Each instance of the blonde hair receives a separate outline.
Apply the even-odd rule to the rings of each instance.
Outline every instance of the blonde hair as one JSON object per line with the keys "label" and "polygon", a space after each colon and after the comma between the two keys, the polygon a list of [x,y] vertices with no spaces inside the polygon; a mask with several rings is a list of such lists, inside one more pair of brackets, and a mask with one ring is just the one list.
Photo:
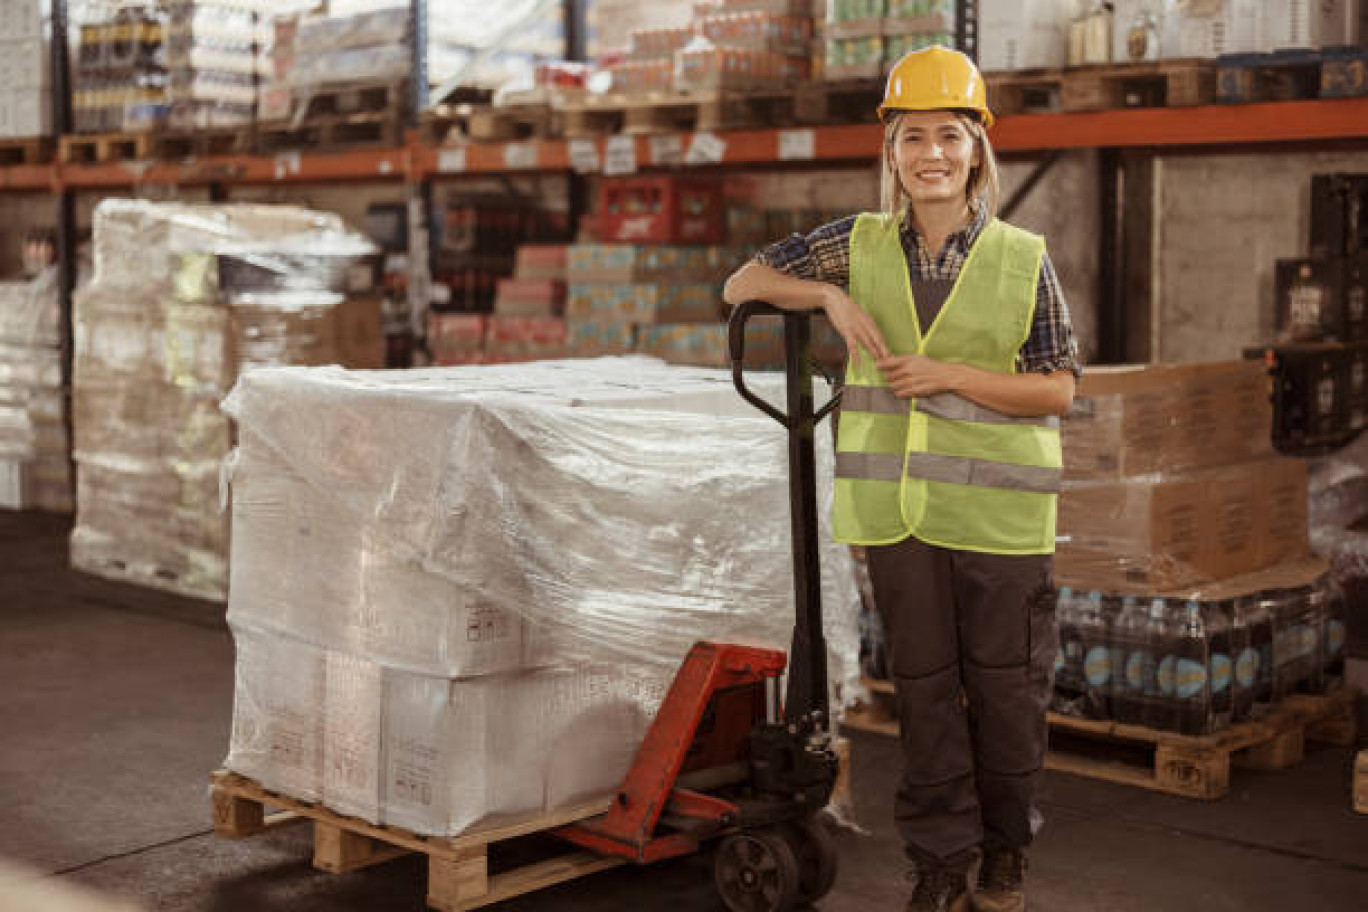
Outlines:
{"label": "blonde hair", "polygon": [[[971,169],[966,187],[967,202],[976,210],[985,209],[988,220],[996,216],[1000,198],[1000,181],[997,161],[985,128],[976,117],[956,111],[955,115],[976,142],[980,163]],[[898,175],[893,150],[898,128],[905,112],[893,111],[885,123],[885,135],[880,156],[880,203],[882,211],[893,217],[892,224],[900,223],[907,214],[911,201]]]}

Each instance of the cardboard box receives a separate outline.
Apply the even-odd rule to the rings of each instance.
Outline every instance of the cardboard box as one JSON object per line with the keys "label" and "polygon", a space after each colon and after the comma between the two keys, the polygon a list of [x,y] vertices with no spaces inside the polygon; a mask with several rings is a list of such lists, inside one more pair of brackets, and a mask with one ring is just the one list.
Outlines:
{"label": "cardboard box", "polygon": [[567,288],[563,282],[551,280],[499,279],[497,286],[497,295],[494,308],[497,315],[512,317],[545,317],[558,316],[563,314]]}
{"label": "cardboard box", "polygon": [[384,299],[368,295],[348,295],[338,304],[334,313],[337,359],[338,363],[351,369],[383,369],[386,365],[386,342],[383,326]]}
{"label": "cardboard box", "polygon": [[1357,11],[1359,0],[1264,0],[1263,11],[1264,44],[1266,49],[1272,51],[1283,49],[1312,49],[1350,44],[1358,40],[1358,36],[1353,33],[1357,26]]}
{"label": "cardboard box", "polygon": [[1128,365],[1092,368],[1082,378],[1073,407],[1061,426],[1065,474],[1067,480],[1119,479],[1163,473],[1178,473],[1247,461],[1271,453],[1271,413],[1266,372],[1259,362],[1238,361],[1177,365]]}
{"label": "cardboard box", "polygon": [[564,282],[566,278],[566,271],[568,252],[568,245],[522,245],[516,251],[514,277],[520,279]]}
{"label": "cardboard box", "polygon": [[680,323],[713,323],[720,318],[722,310],[721,298],[714,286],[700,284],[647,285],[643,284],[574,284],[569,287],[565,312],[567,320],[618,322],[649,325]]}
{"label": "cardboard box", "polygon": [[568,248],[566,278],[570,284],[603,283],[721,282],[748,257],[745,252],[732,247],[610,244],[577,244]]}
{"label": "cardboard box", "polygon": [[1058,533],[1060,540],[1055,559],[1057,576],[1081,588],[1114,591],[1139,588],[1150,591],[1174,589],[1253,572],[1308,553],[1306,463],[1295,459],[1271,458],[1151,480],[1107,482],[1066,482],[1059,499]]}
{"label": "cardboard box", "polygon": [[1065,0],[1024,0],[1013,4],[987,4],[980,7],[979,40],[979,66],[985,71],[1009,71],[1027,69],[1062,67],[1068,64],[1068,30],[1071,4]]}

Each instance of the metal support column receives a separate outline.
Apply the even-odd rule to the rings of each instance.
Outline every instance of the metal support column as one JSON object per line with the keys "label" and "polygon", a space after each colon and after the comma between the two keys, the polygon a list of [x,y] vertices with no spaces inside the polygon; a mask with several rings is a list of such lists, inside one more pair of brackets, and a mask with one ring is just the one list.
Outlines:
{"label": "metal support column", "polygon": [[961,0],[956,5],[955,40],[956,47],[976,62],[978,61],[979,41],[979,8],[978,0]]}
{"label": "metal support column", "polygon": [[[587,0],[563,0],[565,31],[565,60],[575,62],[587,61]],[[590,182],[587,176],[571,171],[567,179],[568,213],[568,225],[572,238],[576,231],[581,217],[589,212],[590,206]]]}
{"label": "metal support column", "polygon": [[1098,149],[1098,283],[1097,308],[1098,359],[1102,363],[1119,363],[1125,360],[1126,352],[1124,300],[1123,192],[1124,186],[1124,171],[1120,150],[1112,148]]}
{"label": "metal support column", "polygon": [[[430,179],[424,177],[407,183],[408,233],[408,291],[410,328],[416,352],[424,338],[432,286],[431,266],[433,251],[431,232],[433,205],[433,189]],[[407,126],[414,131],[418,129],[429,99],[429,85],[427,61],[428,35],[428,0],[410,0],[411,22],[411,86]]]}
{"label": "metal support column", "polygon": [[[68,444],[68,459],[71,459],[72,423],[71,393],[73,372],[74,340],[72,296],[77,276],[78,243],[74,193],[64,185],[58,188],[55,197],[55,248],[61,348],[61,364],[64,407],[63,412]],[[52,0],[50,43],[51,125],[55,139],[67,134],[72,130],[72,113],[68,41],[68,13],[66,0]],[[75,466],[72,462],[71,480],[75,480]]]}

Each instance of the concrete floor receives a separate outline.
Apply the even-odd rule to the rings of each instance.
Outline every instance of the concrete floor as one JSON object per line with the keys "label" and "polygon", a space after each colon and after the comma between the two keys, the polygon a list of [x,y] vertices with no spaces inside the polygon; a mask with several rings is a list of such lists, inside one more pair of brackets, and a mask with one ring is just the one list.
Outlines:
{"label": "concrete floor", "polygon": [[[65,518],[0,511],[0,855],[138,901],[147,909],[205,912],[248,910],[422,910],[424,867],[413,856],[340,877],[312,870],[308,829],[299,826],[239,842],[218,841],[210,831],[205,779],[226,753],[231,708],[233,648],[220,608],[75,574],[65,567]],[[1179,911],[1362,910],[1368,906],[1368,821],[1348,811],[1348,750],[1311,748],[1301,768],[1271,774],[1236,770],[1230,797],[1207,804],[1063,775],[1048,774],[1042,803],[1047,822],[1033,853],[1029,881],[1033,910]],[[842,874],[822,908],[830,912],[901,909],[907,891],[888,809],[898,757],[890,739],[854,734],[853,778],[862,833],[841,832]],[[707,859],[698,857],[644,869],[620,869],[503,904],[505,912],[630,909],[719,910]]]}

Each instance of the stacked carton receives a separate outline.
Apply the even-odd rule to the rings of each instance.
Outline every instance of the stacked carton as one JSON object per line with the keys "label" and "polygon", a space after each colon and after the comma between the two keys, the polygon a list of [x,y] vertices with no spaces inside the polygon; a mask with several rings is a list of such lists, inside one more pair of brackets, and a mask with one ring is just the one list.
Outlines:
{"label": "stacked carton", "polygon": [[72,510],[67,434],[64,419],[59,320],[55,270],[49,269],[31,281],[0,283],[0,509],[41,509],[66,513]]}
{"label": "stacked carton", "polygon": [[[230,768],[274,789],[370,820],[443,836],[534,818],[608,795],[618,785],[679,663],[698,638],[785,647],[793,620],[785,442],[764,417],[740,400],[723,372],[668,367],[646,359],[604,359],[382,373],[300,368],[267,369],[243,376],[225,406],[241,428],[240,445],[232,467],[233,559],[228,616],[239,648]],[[848,551],[824,537],[821,572],[833,682],[854,683],[856,595]],[[764,396],[780,395],[780,383],[756,379]],[[818,469],[829,477],[832,456],[823,449]]]}
{"label": "stacked carton", "polygon": [[272,364],[374,363],[382,343],[374,299],[345,299],[351,265],[371,248],[333,216],[290,207],[244,206],[190,206],[107,199],[96,211],[94,224],[95,276],[74,300],[75,343],[73,404],[74,456],[79,464],[76,525],[71,539],[71,561],[78,569],[209,598],[225,596],[228,527],[219,505],[219,470],[234,432],[217,406],[242,370]]}
{"label": "stacked carton", "polygon": [[50,58],[47,41],[44,36],[44,21],[49,4],[43,0],[0,0],[0,137],[32,137],[48,135],[51,130]]}
{"label": "stacked carton", "polygon": [[191,129],[248,125],[254,119],[257,101],[258,49],[270,30],[260,24],[259,10],[264,4],[250,0],[178,0],[170,4],[167,26],[167,47],[169,124],[176,129]]}
{"label": "stacked carton", "polygon": [[830,81],[877,78],[906,53],[934,45],[955,47],[957,0],[830,0],[823,29],[825,47],[824,75]]}

